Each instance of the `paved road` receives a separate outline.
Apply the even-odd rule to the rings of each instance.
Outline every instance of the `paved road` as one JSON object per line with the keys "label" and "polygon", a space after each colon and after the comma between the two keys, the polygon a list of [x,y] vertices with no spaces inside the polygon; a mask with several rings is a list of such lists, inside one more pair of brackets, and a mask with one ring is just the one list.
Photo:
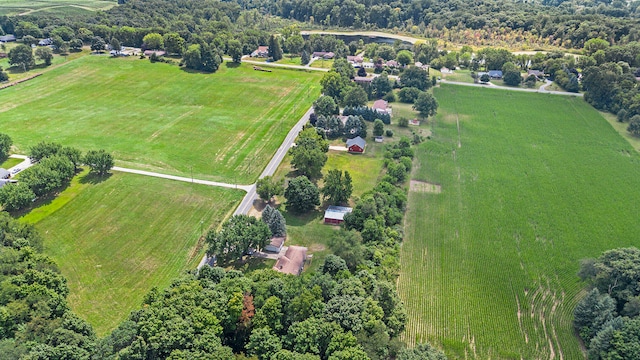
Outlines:
{"label": "paved road", "polygon": [[480,84],[460,82],[450,81],[443,79],[440,83],[464,86],[480,87],[487,88],[505,90],[512,91],[516,91],[536,93],[540,93],[556,95],[583,97],[585,95],[581,93],[573,93],[558,91],[550,91],[543,89],[551,83],[544,84],[540,89],[534,89],[520,88],[501,86],[490,84]]}
{"label": "paved road", "polygon": [[241,185],[210,181],[192,178],[183,177],[152,172],[134,169],[113,166],[112,170],[122,172],[154,177],[178,181],[186,182],[211,186],[221,187],[235,189],[240,189],[248,192],[252,189],[253,185]]}
{"label": "paved road", "polygon": [[[20,172],[32,166],[33,164],[28,156],[24,155],[18,155],[14,154],[9,156],[11,158],[15,158],[24,160],[22,162],[8,169],[7,169],[12,175],[11,174],[12,177],[19,173]],[[13,172],[16,169],[20,169],[19,171]]]}
{"label": "paved road", "polygon": [[[273,175],[282,161],[286,154],[293,144],[296,138],[304,126],[309,120],[310,115],[313,111],[313,107],[311,107],[292,128],[272,158],[259,177],[260,178]],[[255,200],[257,199],[256,187],[253,183],[247,191],[247,193],[235,211],[233,215],[247,214],[251,209]],[[197,268],[199,269],[206,264],[210,260],[205,253]]]}
{"label": "paved road", "polygon": [[341,31],[332,31],[312,30],[307,31],[300,31],[301,35],[319,34],[330,35],[360,36],[379,37],[395,39],[407,42],[413,44],[421,40],[413,37],[394,34],[382,33],[384,32],[370,31],[347,32]]}

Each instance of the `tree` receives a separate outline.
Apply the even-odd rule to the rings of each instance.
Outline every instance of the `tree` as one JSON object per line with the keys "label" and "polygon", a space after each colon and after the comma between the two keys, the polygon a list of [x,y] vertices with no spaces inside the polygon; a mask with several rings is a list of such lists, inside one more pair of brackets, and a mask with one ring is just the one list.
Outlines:
{"label": "tree", "polygon": [[396,60],[400,65],[405,66],[412,63],[413,61],[413,57],[411,52],[407,50],[402,50],[397,53]]}
{"label": "tree", "polygon": [[362,106],[366,105],[368,98],[366,91],[360,86],[351,86],[345,93],[343,102],[344,106],[348,106],[353,107]]}
{"label": "tree", "polygon": [[345,89],[349,86],[349,80],[334,70],[329,71],[331,72],[326,73],[323,77],[320,82],[322,87],[322,92],[324,95],[332,97],[339,103],[342,98],[342,94]]}
{"label": "tree", "polygon": [[92,38],[90,47],[92,51],[101,52],[105,50],[105,46],[106,44],[102,37],[96,36]]}
{"label": "tree", "polygon": [[200,70],[207,72],[216,72],[222,62],[222,55],[220,54],[218,49],[210,45],[204,44],[200,46],[200,55],[202,63],[201,62]]}
{"label": "tree", "polygon": [[362,243],[362,238],[359,232],[342,230],[332,236],[329,242],[330,247],[334,254],[342,259],[350,271],[355,271],[358,266],[365,261],[365,249]]}
{"label": "tree", "polygon": [[269,327],[261,327],[253,330],[249,339],[249,342],[246,347],[249,355],[253,355],[257,356],[259,360],[270,360],[272,356],[282,349],[282,344],[280,338],[272,333]]}
{"label": "tree", "polygon": [[183,58],[186,67],[190,69],[198,70],[202,64],[200,46],[199,44],[194,44],[189,46],[186,52],[184,53]]}
{"label": "tree", "polygon": [[29,150],[30,158],[32,162],[37,162],[43,159],[57,154],[61,151],[62,147],[61,145],[56,143],[50,142],[41,141],[41,142],[33,146]]}
{"label": "tree", "polygon": [[338,106],[335,101],[331,96],[322,95],[313,103],[314,109],[314,113],[318,116],[330,116],[336,114],[338,114],[339,110]]}
{"label": "tree", "polygon": [[597,38],[591,38],[584,43],[584,48],[585,54],[589,56],[600,50],[605,50],[610,46],[609,42],[603,39]]}
{"label": "tree", "polygon": [[0,204],[6,211],[13,211],[28,207],[36,196],[26,183],[21,183],[15,184],[7,184],[0,188]]}
{"label": "tree", "polygon": [[6,134],[2,133],[0,133],[0,163],[5,161],[8,156],[11,148],[13,144],[13,142],[10,136]]}
{"label": "tree", "polygon": [[143,46],[147,49],[155,50],[159,50],[164,49],[164,39],[162,35],[158,33],[149,33],[143,37]]}
{"label": "tree", "polygon": [[301,65],[306,65],[310,62],[310,58],[309,53],[305,50],[303,50],[301,54]]}
{"label": "tree", "polygon": [[343,77],[347,82],[354,78],[355,70],[352,64],[343,58],[334,60],[332,67],[332,69]]}
{"label": "tree", "polygon": [[5,82],[9,80],[9,77],[7,73],[1,68],[0,69],[0,82]]}
{"label": "tree", "polygon": [[9,51],[8,56],[9,60],[9,64],[14,65],[20,66],[25,71],[33,67],[35,63],[31,47],[26,45],[20,44],[22,45],[18,45]]}
{"label": "tree", "polygon": [[491,80],[490,79],[489,75],[485,73],[480,76],[480,81],[483,83],[487,83]]}
{"label": "tree", "polygon": [[273,208],[268,204],[263,211],[262,216],[262,221],[268,225],[270,230],[273,237],[282,237],[286,236],[286,221],[282,215],[278,210]]}
{"label": "tree", "polygon": [[290,54],[299,54],[304,46],[304,41],[303,37],[299,34],[288,37],[285,42],[285,45],[287,49]]}
{"label": "tree", "polygon": [[413,87],[403,87],[398,93],[398,97],[400,101],[400,102],[407,103],[414,103],[414,102],[418,97],[421,92],[422,91],[417,88]]}
{"label": "tree", "polygon": [[279,41],[275,36],[276,35],[271,35],[269,39],[269,44],[268,55],[273,61],[277,61],[281,59],[282,59],[282,52]]}
{"label": "tree", "polygon": [[82,40],[75,38],[77,39],[72,39],[69,43],[70,48],[76,51],[81,49],[83,46],[84,45]]}
{"label": "tree", "polygon": [[515,70],[510,70],[505,73],[504,72],[504,77],[503,77],[505,84],[512,86],[519,86],[522,81],[522,77],[519,71]]}
{"label": "tree", "polygon": [[232,61],[235,63],[239,63],[241,62],[242,54],[242,46],[240,42],[240,41],[234,39],[229,41],[227,45],[227,53],[232,57]]}
{"label": "tree", "polygon": [[366,69],[363,67],[359,67],[357,71],[357,76],[362,77],[366,77],[367,75]]}
{"label": "tree", "polygon": [[382,136],[384,133],[384,124],[380,119],[376,119],[374,122],[373,131],[373,135],[376,136]]}
{"label": "tree", "polygon": [[362,137],[364,139],[367,135],[367,123],[363,120],[361,116],[348,116],[344,128],[344,132],[346,137],[352,139],[358,136]]}
{"label": "tree", "polygon": [[437,112],[438,104],[435,98],[429,93],[423,92],[418,97],[414,103],[413,108],[418,111],[423,118],[426,118],[430,116],[434,116]]}
{"label": "tree", "polygon": [[120,42],[117,38],[113,37],[111,40],[110,45],[111,49],[118,52],[121,51],[122,47]]}
{"label": "tree", "polygon": [[38,47],[35,51],[35,53],[36,57],[43,61],[47,67],[48,66],[52,64],[51,63],[53,58],[53,53],[50,47]]}
{"label": "tree", "polygon": [[114,160],[112,155],[101,148],[101,150],[91,150],[87,152],[84,158],[83,162],[90,167],[91,171],[92,172],[96,173],[100,176],[105,176],[114,165]]}
{"label": "tree", "polygon": [[627,130],[629,132],[635,136],[640,136],[640,115],[635,115],[630,119],[629,124]]}
{"label": "tree", "polygon": [[606,323],[614,318],[615,314],[615,301],[606,293],[601,295],[597,288],[595,288],[585,296],[576,306],[574,313],[574,325],[583,340],[587,343],[595,336],[597,332],[601,330]]}
{"label": "tree", "polygon": [[352,179],[348,171],[342,172],[341,170],[333,169],[332,168],[324,179],[324,185],[322,189],[323,198],[329,203],[334,205],[338,204],[347,203],[352,193],[353,188],[352,183]]}
{"label": "tree", "polygon": [[294,212],[301,213],[307,212],[313,209],[320,204],[320,194],[316,185],[310,182],[306,176],[298,176],[290,181],[285,191],[284,195],[287,201],[287,208]]}
{"label": "tree", "polygon": [[244,215],[235,215],[224,223],[219,231],[209,230],[205,237],[208,247],[207,253],[210,255],[215,255],[217,259],[224,261],[241,258],[250,248],[261,250],[266,245],[271,235],[268,225],[252,216]]}
{"label": "tree", "polygon": [[414,87],[420,90],[425,91],[431,87],[431,82],[428,75],[427,71],[422,69],[418,67],[413,66],[404,70],[404,72],[400,76],[400,82],[403,87]]}
{"label": "tree", "polygon": [[382,72],[382,74],[373,79],[371,84],[373,95],[377,98],[381,98],[385,96],[388,92],[392,91],[392,86],[388,78],[388,74],[386,72]]}
{"label": "tree", "polygon": [[294,147],[289,150],[292,157],[291,163],[300,175],[304,175],[310,178],[317,178],[321,177],[321,170],[327,160],[328,145],[327,141],[320,137],[314,128],[309,128],[302,131],[299,136]]}
{"label": "tree", "polygon": [[427,343],[422,343],[411,349],[407,348],[400,351],[397,358],[399,360],[447,360],[447,357],[439,350]]}
{"label": "tree", "polygon": [[277,181],[271,176],[267,176],[260,179],[256,183],[256,191],[259,196],[262,200],[266,202],[270,202],[273,196],[282,195],[284,190],[282,181]]}
{"label": "tree", "polygon": [[168,54],[173,54],[181,55],[184,51],[185,47],[185,40],[177,33],[168,33],[163,36],[164,46]]}

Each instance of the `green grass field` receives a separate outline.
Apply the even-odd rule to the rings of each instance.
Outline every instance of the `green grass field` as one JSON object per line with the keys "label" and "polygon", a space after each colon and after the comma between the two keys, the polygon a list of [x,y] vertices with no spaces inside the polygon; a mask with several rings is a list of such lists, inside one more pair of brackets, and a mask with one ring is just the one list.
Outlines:
{"label": "green grass field", "polygon": [[4,162],[0,163],[0,168],[8,169],[19,164],[19,163],[23,162],[23,159],[11,158],[7,158]]}
{"label": "green grass field", "polygon": [[443,347],[451,359],[581,359],[583,355],[572,327],[573,309],[582,295],[583,284],[577,276],[580,259],[598,256],[602,251],[617,247],[640,246],[638,214],[640,201],[640,156],[597,112],[580,98],[522,93],[448,85],[433,90],[441,106],[433,124],[433,139],[418,147],[414,179],[442,185],[442,193],[411,192],[406,219],[406,234],[401,256],[400,293],[407,306],[409,318],[405,339],[410,343],[429,340]]}
{"label": "green grass field", "polygon": [[[77,59],[78,58],[89,54],[89,50],[87,49],[82,50],[84,51],[72,52],[64,56],[55,54],[52,60],[52,65],[46,67],[43,62],[36,58],[36,67],[29,69],[25,72],[20,66],[10,66],[8,58],[0,59],[0,66],[6,71],[9,76],[9,82],[16,81],[39,73],[43,73],[51,70],[57,68],[60,64]],[[6,44],[6,51],[8,52],[13,48],[19,44],[15,42]]]}
{"label": "green grass field", "polygon": [[292,126],[306,111],[319,94],[321,73],[273,69],[271,73],[254,71],[251,66],[229,67],[225,64],[214,74],[189,73],[176,66],[136,59],[116,59],[105,56],[86,56],[65,64],[21,85],[0,91],[0,115],[3,131],[11,136],[20,152],[27,152],[28,147],[44,139],[78,147],[83,150],[103,148],[113,153],[117,165],[186,176],[236,183],[252,183],[273,155]]}
{"label": "green grass field", "polygon": [[22,15],[43,13],[52,14],[74,14],[82,12],[101,10],[106,10],[116,5],[118,1],[112,0],[4,0],[0,2],[0,15]]}
{"label": "green grass field", "polygon": [[45,239],[45,252],[54,258],[68,282],[70,289],[69,302],[74,311],[91,323],[100,335],[106,334],[127,317],[130,311],[140,306],[143,297],[153,287],[164,288],[184,270],[194,268],[206,250],[198,241],[200,234],[210,226],[218,226],[243,196],[242,192],[129,174],[115,173],[106,180],[97,183],[84,172],[75,178],[70,186],[54,199],[22,217],[25,222],[34,223]]}

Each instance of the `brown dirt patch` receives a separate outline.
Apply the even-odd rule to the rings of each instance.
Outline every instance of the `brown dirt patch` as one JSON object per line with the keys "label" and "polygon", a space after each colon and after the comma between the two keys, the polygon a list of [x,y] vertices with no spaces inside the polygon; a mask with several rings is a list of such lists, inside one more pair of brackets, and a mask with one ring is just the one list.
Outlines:
{"label": "brown dirt patch", "polygon": [[318,252],[323,251],[327,248],[322,244],[315,243],[310,246],[309,247],[309,251],[314,252]]}
{"label": "brown dirt patch", "polygon": [[432,183],[414,180],[410,180],[410,191],[416,192],[429,193],[441,193],[442,189],[441,185]]}

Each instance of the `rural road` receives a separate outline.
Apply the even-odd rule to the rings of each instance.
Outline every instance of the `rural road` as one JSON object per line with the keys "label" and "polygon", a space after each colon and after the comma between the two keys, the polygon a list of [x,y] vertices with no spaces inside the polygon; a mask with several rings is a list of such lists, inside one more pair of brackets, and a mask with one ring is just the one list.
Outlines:
{"label": "rural road", "polygon": [[292,69],[301,70],[307,70],[327,72],[331,69],[325,68],[316,68],[308,66],[299,65],[281,64],[270,62],[259,61],[247,60],[243,58],[241,62],[259,66],[272,67],[276,67]]}
{"label": "rural road", "polygon": [[224,183],[204,180],[177,176],[158,173],[114,166],[111,170],[122,172],[135,174],[166,179],[185,182],[200,184],[204,185],[235,189],[240,189],[246,191],[250,191],[253,185],[243,185]]}

